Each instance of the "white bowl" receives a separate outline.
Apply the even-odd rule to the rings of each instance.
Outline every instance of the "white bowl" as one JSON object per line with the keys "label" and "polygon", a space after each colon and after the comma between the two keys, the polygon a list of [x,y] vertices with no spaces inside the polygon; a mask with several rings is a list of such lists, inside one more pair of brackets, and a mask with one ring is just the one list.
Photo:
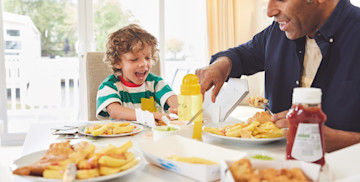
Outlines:
{"label": "white bowl", "polygon": [[176,126],[156,126],[152,128],[153,135],[153,139],[156,140],[160,139],[161,138],[177,134],[180,132],[181,128]]}

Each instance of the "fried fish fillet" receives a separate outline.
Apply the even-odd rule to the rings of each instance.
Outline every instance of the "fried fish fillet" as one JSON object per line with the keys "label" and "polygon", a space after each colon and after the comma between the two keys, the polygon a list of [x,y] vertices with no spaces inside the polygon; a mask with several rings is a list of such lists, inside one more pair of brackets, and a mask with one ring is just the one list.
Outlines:
{"label": "fried fish fillet", "polygon": [[45,155],[38,161],[30,165],[21,167],[12,172],[14,173],[12,174],[23,175],[37,175],[41,176],[43,172],[46,168],[48,165],[65,160],[69,158],[70,154],[74,152],[72,145],[70,145],[70,141],[65,141],[67,142],[55,143],[51,144]]}
{"label": "fried fish fillet", "polygon": [[258,112],[252,117],[248,119],[248,123],[249,121],[250,123],[254,121],[257,121],[261,123],[261,124],[265,123],[269,121],[271,121],[271,117],[272,117],[269,113],[268,111],[261,111],[263,112]]}

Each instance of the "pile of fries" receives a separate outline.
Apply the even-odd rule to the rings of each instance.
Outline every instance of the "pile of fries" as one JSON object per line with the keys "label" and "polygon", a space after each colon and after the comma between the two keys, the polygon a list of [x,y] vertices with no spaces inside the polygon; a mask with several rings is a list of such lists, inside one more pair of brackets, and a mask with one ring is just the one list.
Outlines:
{"label": "pile of fries", "polygon": [[209,165],[217,164],[218,163],[207,159],[196,157],[184,157],[175,155],[171,155],[173,156],[167,157],[167,159],[181,162],[196,164],[200,164]]}
{"label": "pile of fries", "polygon": [[76,179],[86,179],[101,176],[114,174],[128,169],[134,166],[138,163],[138,159],[136,159],[133,153],[127,150],[133,146],[131,141],[129,141],[123,145],[119,147],[110,144],[99,152],[95,154],[95,146],[86,142],[81,143],[85,147],[77,146],[80,150],[75,148],[75,152],[71,154],[69,158],[54,164],[47,166],[43,173],[43,178],[62,179],[65,170],[68,164],[75,163],[77,168],[76,175]]}
{"label": "pile of fries", "polygon": [[204,131],[207,132],[223,136],[233,137],[250,138],[273,138],[282,137],[283,135],[283,130],[278,128],[273,122],[269,121],[264,123],[260,123],[259,121],[252,121],[254,122],[244,123],[237,123],[220,128],[212,127],[204,127]]}
{"label": "pile of fries", "polygon": [[124,122],[113,122],[111,123],[101,124],[97,124],[89,126],[85,128],[84,133],[91,134],[95,136],[104,135],[109,135],[126,133],[134,132],[132,131],[137,128],[136,127],[135,125],[132,125],[128,122],[122,123]]}

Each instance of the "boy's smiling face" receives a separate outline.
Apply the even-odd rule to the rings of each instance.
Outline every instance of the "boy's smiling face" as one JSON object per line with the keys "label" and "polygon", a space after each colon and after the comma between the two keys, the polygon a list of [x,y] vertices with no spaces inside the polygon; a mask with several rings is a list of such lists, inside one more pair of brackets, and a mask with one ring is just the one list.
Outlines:
{"label": "boy's smiling face", "polygon": [[136,53],[132,52],[129,52],[121,55],[121,61],[119,61],[116,65],[115,63],[115,68],[120,69],[121,69],[122,73],[122,77],[128,82],[140,85],[144,83],[150,71],[152,65],[151,50],[150,46],[146,46],[144,49]]}

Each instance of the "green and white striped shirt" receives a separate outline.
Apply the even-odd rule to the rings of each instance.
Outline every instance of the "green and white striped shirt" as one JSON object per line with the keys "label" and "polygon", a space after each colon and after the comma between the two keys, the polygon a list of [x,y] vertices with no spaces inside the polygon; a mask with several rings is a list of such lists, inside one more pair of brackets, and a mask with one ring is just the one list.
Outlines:
{"label": "green and white striped shirt", "polygon": [[137,108],[141,108],[141,98],[147,98],[154,97],[156,104],[160,105],[162,110],[166,110],[170,107],[166,103],[167,99],[171,96],[175,94],[171,88],[165,82],[162,78],[151,73],[150,72],[145,82],[141,85],[136,87],[130,87],[121,82],[119,76],[109,75],[100,85],[97,94],[97,102],[96,117],[99,119],[109,119],[109,115],[106,108],[109,104],[116,102],[120,103],[124,107],[135,109]]}

